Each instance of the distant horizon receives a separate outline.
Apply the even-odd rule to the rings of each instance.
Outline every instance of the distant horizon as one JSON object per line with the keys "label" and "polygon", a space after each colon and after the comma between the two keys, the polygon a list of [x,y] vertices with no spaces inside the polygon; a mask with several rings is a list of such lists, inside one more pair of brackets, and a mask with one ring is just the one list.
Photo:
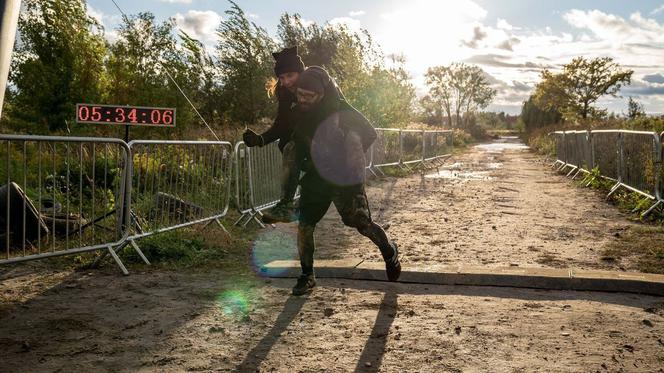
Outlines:
{"label": "distant horizon", "polygon": [[[492,85],[499,93],[487,110],[518,115],[522,104],[532,92],[542,68],[556,70],[576,56],[594,57],[609,56],[624,67],[635,70],[631,85],[623,88],[618,98],[604,97],[596,105],[620,115],[627,112],[627,97],[633,97],[643,104],[646,114],[659,115],[664,114],[664,70],[662,54],[664,50],[664,3],[655,1],[611,2],[592,0],[579,2],[566,0],[553,3],[538,2],[536,7],[526,0],[504,0],[499,2],[484,0],[458,0],[453,3],[419,0],[406,3],[395,1],[344,0],[324,4],[295,0],[287,1],[280,0],[268,2],[236,1],[252,22],[266,29],[272,37],[276,37],[279,19],[283,13],[299,13],[306,22],[343,24],[352,30],[366,29],[385,54],[403,54],[406,59],[406,67],[419,96],[426,92],[423,75],[428,67],[460,62],[478,65],[485,70]],[[211,48],[216,44],[215,30],[225,17],[224,13],[231,5],[225,1],[203,0],[116,0],[126,13],[133,14],[143,11],[153,12],[159,21],[174,18],[178,27]],[[104,25],[107,39],[114,40],[121,17],[110,0],[88,0],[88,13]]]}

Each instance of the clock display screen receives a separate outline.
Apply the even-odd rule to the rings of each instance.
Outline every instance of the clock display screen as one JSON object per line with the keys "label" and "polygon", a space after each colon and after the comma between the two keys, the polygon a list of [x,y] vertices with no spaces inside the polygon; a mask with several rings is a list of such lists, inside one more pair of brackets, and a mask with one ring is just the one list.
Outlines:
{"label": "clock display screen", "polygon": [[175,127],[175,108],[140,107],[109,105],[85,104],[77,104],[76,111],[76,123],[101,124],[140,125],[145,126]]}

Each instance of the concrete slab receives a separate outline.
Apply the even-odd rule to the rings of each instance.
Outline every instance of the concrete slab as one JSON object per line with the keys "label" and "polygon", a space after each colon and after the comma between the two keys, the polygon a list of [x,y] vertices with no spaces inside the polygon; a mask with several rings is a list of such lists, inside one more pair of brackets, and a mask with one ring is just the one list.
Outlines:
{"label": "concrete slab", "polygon": [[[363,260],[355,258],[349,259],[315,261],[315,268],[316,276],[322,278],[351,278],[354,270]],[[297,278],[301,273],[300,262],[291,260],[280,260],[273,261],[261,267],[259,271],[269,277],[282,278]]]}
{"label": "concrete slab", "polygon": [[616,291],[634,293],[640,293],[656,295],[664,295],[664,275],[641,273],[601,271],[585,270],[573,269],[572,286],[577,290],[600,291]]}
{"label": "concrete slab", "polygon": [[[543,268],[506,267],[496,268],[447,266],[443,265],[415,266],[404,265],[399,282],[444,285],[490,286],[545,289],[550,290],[569,290],[637,293],[664,296],[664,275],[637,273],[567,269]],[[341,278],[359,280],[386,281],[385,268],[383,262],[366,262],[359,259],[345,259],[341,260],[316,260],[316,275],[320,278]],[[299,261],[273,261],[260,269],[269,277],[296,277],[300,275]]]}

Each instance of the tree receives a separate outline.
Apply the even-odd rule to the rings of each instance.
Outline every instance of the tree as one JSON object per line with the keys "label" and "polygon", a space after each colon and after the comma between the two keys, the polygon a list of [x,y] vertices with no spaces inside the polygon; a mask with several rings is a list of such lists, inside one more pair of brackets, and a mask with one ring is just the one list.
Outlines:
{"label": "tree", "polygon": [[[155,20],[155,16],[148,11],[125,17],[123,24],[118,27],[118,40],[110,46],[106,64],[109,82],[105,100],[110,103],[124,105],[175,107],[177,111],[177,130],[181,130],[198,121],[187,101],[181,94],[171,80],[171,76],[188,95],[195,91],[200,84],[198,75],[192,71],[185,55],[179,48],[174,34],[175,22],[172,18],[160,23]],[[143,128],[132,130],[139,135],[155,134],[155,131]],[[174,130],[160,130],[161,134]]]}
{"label": "tree", "polygon": [[563,67],[563,71],[559,73],[554,73],[546,69],[541,72],[541,81],[536,87],[534,96],[535,102],[542,110],[558,110],[569,120],[593,118],[602,116],[606,114],[606,110],[598,109],[592,105],[600,98],[605,95],[616,97],[621,87],[625,84],[630,84],[633,71],[623,69],[609,57],[595,58],[589,60],[583,57],[577,57]]}
{"label": "tree", "polygon": [[264,29],[249,21],[245,13],[231,0],[231,9],[225,12],[227,17],[220,25],[217,31],[220,40],[216,48],[219,72],[223,82],[222,92],[221,96],[224,107],[220,107],[228,120],[245,124],[253,123],[260,118],[273,115],[275,111],[265,90],[265,83],[273,74],[274,59],[270,53],[277,49],[276,44]]}
{"label": "tree", "polygon": [[492,89],[483,70],[477,66],[460,63],[455,63],[448,66],[438,66],[429,68],[425,75],[426,83],[429,87],[429,95],[432,100],[441,106],[447,114],[448,120],[448,124],[452,127],[452,113],[456,118],[456,126],[462,125],[462,118],[489,105],[495,96],[496,90]]}
{"label": "tree", "polygon": [[103,92],[103,62],[106,52],[106,48],[101,27],[97,21],[87,15],[85,2],[78,0],[55,0],[49,1],[27,0],[20,17],[18,27],[19,39],[12,65],[10,101],[13,101],[8,108],[8,113],[14,120],[31,123],[30,131],[35,131],[34,123],[38,123],[51,130],[64,129],[67,120],[75,119],[75,103],[80,102],[96,102]]}
{"label": "tree", "polygon": [[637,101],[631,97],[629,97],[628,104],[628,111],[627,115],[629,119],[635,119],[640,117],[645,116],[645,111],[642,104]]}
{"label": "tree", "polygon": [[392,126],[408,122],[412,117],[415,92],[404,66],[406,60],[401,56],[390,56],[391,65],[387,68],[382,54],[365,29],[356,33],[343,24],[328,24],[321,25],[314,23],[305,24],[299,15],[286,13],[281,17],[278,29],[278,33],[282,46],[287,47],[297,45],[299,53],[307,66],[316,65],[324,67],[336,81],[348,101],[362,112],[378,127]]}
{"label": "tree", "polygon": [[530,132],[538,128],[547,126],[553,124],[560,123],[562,120],[562,114],[555,109],[543,110],[534,102],[534,97],[530,96],[527,101],[523,102],[520,118],[524,125],[525,132]]}

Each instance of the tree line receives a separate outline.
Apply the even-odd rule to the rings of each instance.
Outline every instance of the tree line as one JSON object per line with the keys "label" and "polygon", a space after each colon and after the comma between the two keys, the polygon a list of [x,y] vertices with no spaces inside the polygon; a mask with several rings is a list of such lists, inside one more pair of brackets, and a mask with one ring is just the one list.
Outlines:
{"label": "tree line", "polygon": [[544,68],[540,75],[540,80],[533,93],[522,105],[520,120],[526,132],[531,132],[539,128],[557,125],[590,127],[599,126],[608,126],[612,128],[629,128],[660,131],[664,128],[662,118],[647,117],[642,104],[632,97],[628,97],[627,110],[621,117],[596,106],[596,102],[604,96],[619,97],[620,89],[630,83],[634,70],[624,68],[610,57],[599,57],[595,58],[577,57],[562,66],[562,71],[554,72]]}
{"label": "tree line", "polygon": [[174,18],[159,22],[151,12],[143,12],[125,17],[115,31],[114,41],[108,41],[103,26],[88,14],[84,0],[26,0],[19,21],[18,32],[1,126],[16,132],[41,133],[86,129],[74,125],[76,103],[104,103],[124,105],[176,107],[178,132],[200,124],[197,116],[172,82],[171,77],[187,95],[206,121],[216,128],[250,125],[268,121],[276,112],[275,99],[267,94],[266,85],[273,76],[273,52],[287,46],[298,45],[304,64],[324,66],[337,81],[348,100],[361,111],[378,127],[398,126],[423,117],[437,124],[458,125],[466,113],[484,109],[495,95],[479,67],[462,64],[432,67],[427,74],[428,96],[418,101],[402,55],[385,56],[367,31],[354,32],[342,25],[306,23],[298,14],[284,13],[280,19],[276,38],[272,38],[265,29],[250,21],[246,13],[232,1],[217,29],[218,42],[211,51],[199,41],[177,28]]}

